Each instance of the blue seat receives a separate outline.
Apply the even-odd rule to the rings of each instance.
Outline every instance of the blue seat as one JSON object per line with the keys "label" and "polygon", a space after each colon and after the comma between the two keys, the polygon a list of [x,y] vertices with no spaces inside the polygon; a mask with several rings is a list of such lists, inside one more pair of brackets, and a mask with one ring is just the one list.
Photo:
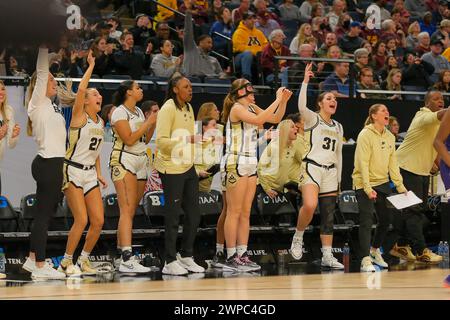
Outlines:
{"label": "blue seat", "polygon": [[207,78],[209,77],[205,78],[205,84],[210,84],[219,85],[221,86],[213,87],[205,86],[205,92],[207,93],[220,94],[226,94],[228,93],[230,89],[231,83],[230,79],[209,78]]}
{"label": "blue seat", "polygon": [[[128,75],[116,75],[108,74],[110,75],[105,75],[104,74],[103,79],[120,80],[124,80],[122,81],[128,80],[132,80],[132,78]],[[106,89],[112,90],[116,90],[119,88],[120,84],[121,83],[104,83],[103,86]]]}
{"label": "blue seat", "polygon": [[141,78],[143,80],[153,81],[155,90],[167,91],[167,83],[169,79],[165,77],[161,77],[149,75],[146,75]]}
{"label": "blue seat", "polygon": [[2,196],[0,196],[0,232],[14,232],[18,231],[18,215],[6,197]]}

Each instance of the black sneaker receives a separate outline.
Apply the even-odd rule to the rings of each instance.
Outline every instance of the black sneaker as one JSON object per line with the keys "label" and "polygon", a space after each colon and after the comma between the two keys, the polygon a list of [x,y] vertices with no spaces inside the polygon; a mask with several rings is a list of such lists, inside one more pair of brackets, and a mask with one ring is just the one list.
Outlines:
{"label": "black sneaker", "polygon": [[214,268],[218,268],[220,269],[224,267],[226,261],[225,260],[225,256],[223,251],[221,252],[217,252],[214,256],[211,262],[211,266]]}
{"label": "black sneaker", "polygon": [[231,271],[234,272],[249,272],[254,270],[254,269],[246,265],[245,264],[245,263],[241,261],[240,256],[239,258],[236,252],[233,256],[226,260],[222,270],[225,272]]}

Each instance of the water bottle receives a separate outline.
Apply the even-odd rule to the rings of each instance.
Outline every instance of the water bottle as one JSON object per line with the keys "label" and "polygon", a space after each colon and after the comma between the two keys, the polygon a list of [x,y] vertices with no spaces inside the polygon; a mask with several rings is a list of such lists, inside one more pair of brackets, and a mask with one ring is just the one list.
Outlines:
{"label": "water bottle", "polygon": [[6,265],[6,260],[3,248],[0,248],[0,273],[5,273]]}
{"label": "water bottle", "polygon": [[438,255],[443,256],[444,250],[443,252],[444,248],[444,244],[443,241],[440,241],[438,247]]}
{"label": "water bottle", "polygon": [[348,243],[345,243],[343,249],[343,256],[344,272],[349,272],[350,260],[350,249]]}
{"label": "water bottle", "polygon": [[443,259],[446,264],[446,266],[449,262],[449,245],[447,241],[445,241],[443,247]]}

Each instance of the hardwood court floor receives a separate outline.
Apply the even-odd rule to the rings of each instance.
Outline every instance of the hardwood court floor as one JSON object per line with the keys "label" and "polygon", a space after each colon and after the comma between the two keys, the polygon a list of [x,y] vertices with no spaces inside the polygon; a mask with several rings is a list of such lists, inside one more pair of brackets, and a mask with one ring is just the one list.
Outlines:
{"label": "hardwood court floor", "polygon": [[35,283],[31,282],[0,282],[0,299],[87,299],[92,300],[99,299],[103,300],[114,299],[159,299],[168,300],[177,299],[182,300],[191,299],[234,300],[257,299],[284,299],[288,300],[299,299],[428,299],[436,300],[443,299],[450,300],[450,289],[443,288],[443,280],[449,273],[449,269],[434,268],[425,270],[407,271],[385,271],[368,274],[360,273],[334,273],[276,276],[246,276],[242,275],[228,278],[192,279],[151,280],[150,278],[127,278],[121,277],[113,282],[101,282],[97,279],[93,279],[91,284],[86,280],[72,280]]}

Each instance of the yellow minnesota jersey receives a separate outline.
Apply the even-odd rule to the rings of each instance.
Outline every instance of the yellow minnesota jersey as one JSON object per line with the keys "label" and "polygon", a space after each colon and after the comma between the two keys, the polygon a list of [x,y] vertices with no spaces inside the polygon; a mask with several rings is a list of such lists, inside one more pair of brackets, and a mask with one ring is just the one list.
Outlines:
{"label": "yellow minnesota jersey", "polygon": [[103,120],[97,116],[97,122],[93,121],[86,113],[87,120],[85,126],[78,128],[69,128],[69,147],[66,153],[66,159],[87,166],[95,165],[97,159],[101,151],[102,144],[104,137],[104,127]]}

